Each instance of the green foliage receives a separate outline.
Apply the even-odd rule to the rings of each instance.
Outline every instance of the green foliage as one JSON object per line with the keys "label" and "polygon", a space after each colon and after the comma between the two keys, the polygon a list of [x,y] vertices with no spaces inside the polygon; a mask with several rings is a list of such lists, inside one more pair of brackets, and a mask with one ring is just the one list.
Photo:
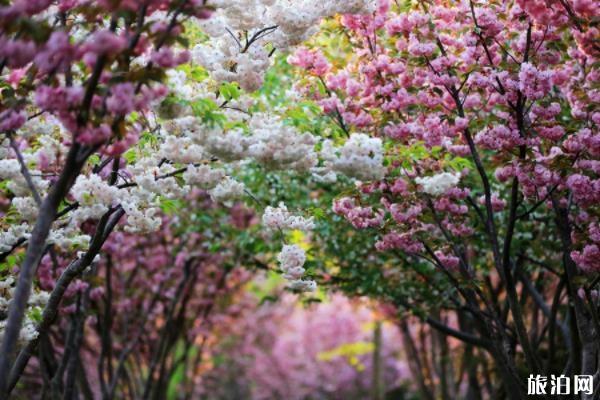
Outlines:
{"label": "green foliage", "polygon": [[213,101],[209,99],[198,99],[194,101],[187,104],[191,107],[194,115],[202,120],[202,122],[208,126],[222,126],[227,120],[226,116],[222,113],[220,107]]}
{"label": "green foliage", "polygon": [[28,312],[27,315],[28,318],[37,323],[41,322],[42,318],[42,308],[40,307],[31,307]]}
{"label": "green foliage", "polygon": [[373,352],[375,347],[372,342],[361,342],[347,343],[341,345],[333,349],[319,353],[316,357],[321,361],[330,361],[342,357],[346,359],[348,363],[358,370],[362,370],[365,368],[360,361],[359,356],[365,355]]}
{"label": "green foliage", "polygon": [[201,82],[205,80],[209,77],[208,71],[200,66],[189,64],[185,64],[177,68],[179,70],[184,71],[187,77],[193,81],[197,82]]}
{"label": "green foliage", "polygon": [[241,91],[239,87],[236,83],[222,83],[219,87],[218,91],[221,96],[227,101],[234,100],[239,98],[241,94]]}
{"label": "green foliage", "polygon": [[160,208],[165,214],[170,216],[174,215],[184,208],[185,208],[185,203],[183,200],[175,199],[171,199],[160,197]]}

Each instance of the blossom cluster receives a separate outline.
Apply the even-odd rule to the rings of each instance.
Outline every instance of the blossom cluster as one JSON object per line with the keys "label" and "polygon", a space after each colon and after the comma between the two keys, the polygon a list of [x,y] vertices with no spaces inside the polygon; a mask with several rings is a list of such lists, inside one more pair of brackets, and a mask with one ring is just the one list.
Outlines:
{"label": "blossom cluster", "polygon": [[[316,288],[316,282],[312,280],[307,280],[301,279],[305,272],[304,265],[306,261],[306,254],[303,248],[296,244],[285,244],[277,257],[280,264],[280,269],[284,273],[283,277],[289,281],[289,287],[294,290],[299,291],[314,291]],[[301,216],[293,215],[287,208],[284,203],[280,203],[276,208],[269,206],[266,207],[262,217],[262,222],[265,227],[272,231],[277,230],[282,233],[289,230],[299,230],[305,232],[313,230],[315,226],[312,218],[305,218]]]}
{"label": "blossom cluster", "polygon": [[271,63],[270,59],[274,50],[285,51],[299,44],[315,33],[321,19],[338,14],[371,14],[374,10],[375,0],[329,1],[303,0],[299,2],[288,0],[215,0],[210,3],[217,8],[212,18],[202,23],[202,27],[212,40],[198,45],[192,51],[194,61],[205,67],[218,82],[237,82],[243,90],[254,91],[263,84],[265,74]]}
{"label": "blossom cluster", "polygon": [[264,211],[262,218],[262,222],[264,226],[271,230],[292,230],[309,231],[315,228],[313,217],[305,218],[301,216],[292,214],[283,202],[280,202],[278,207],[267,206]]}
{"label": "blossom cluster", "polygon": [[379,138],[374,138],[362,133],[355,133],[340,147],[336,147],[331,140],[324,140],[320,154],[324,162],[323,167],[318,167],[313,169],[316,178],[324,181],[337,180],[337,173],[362,181],[378,180],[384,178],[386,169],[383,164],[384,159],[383,146],[383,141]]}
{"label": "blossom cluster", "polygon": [[[479,207],[490,213],[499,213],[507,209],[510,183],[516,182],[526,205],[540,212],[538,202],[546,212],[571,201],[575,206],[568,218],[580,225],[582,233],[573,234],[574,248],[570,255],[583,272],[599,271],[592,256],[598,248],[585,227],[598,224],[594,204],[598,204],[597,127],[600,116],[595,88],[600,76],[594,63],[599,53],[590,40],[597,28],[591,22],[599,10],[584,1],[563,13],[543,1],[479,4],[472,2],[432,5],[426,8],[400,7],[386,0],[379,2],[374,15],[345,15],[337,26],[345,32],[354,51],[347,64],[340,64],[334,51],[327,53],[314,46],[300,48],[287,60],[304,71],[308,79],[300,81],[296,89],[320,104],[324,114],[332,116],[351,136],[340,148],[324,142],[322,154],[326,164],[313,170],[332,179],[336,170],[367,183],[361,187],[364,195],[379,195],[390,216],[398,225],[393,232],[382,232],[381,248],[404,248],[412,252],[425,250],[416,237],[425,233],[446,252],[444,231],[462,237],[474,231],[467,222],[478,218]],[[337,201],[333,209],[357,227],[384,226],[378,221],[368,222],[373,210],[347,198]],[[495,181],[476,184],[477,199],[459,191],[487,168],[495,169]],[[383,168],[381,148],[385,148],[389,168]],[[561,42],[567,50],[553,48],[553,42]],[[420,192],[436,199],[413,195]],[[325,85],[325,93],[313,89]],[[577,13],[578,23],[568,16]],[[421,210],[416,215],[406,210]]]}
{"label": "blossom cluster", "polygon": [[440,195],[445,193],[449,189],[455,187],[459,182],[460,178],[460,174],[453,174],[445,172],[429,177],[418,177],[414,180],[417,184],[421,185],[423,192],[432,195]]}
{"label": "blossom cluster", "polygon": [[[26,317],[19,334],[19,341],[22,343],[26,343],[36,338],[39,334],[36,328],[37,322],[36,324],[35,315],[39,315],[47,303],[49,298],[49,293],[44,291],[40,291],[35,293],[29,298]],[[15,281],[13,277],[9,276],[0,282],[0,313],[6,314],[14,293],[14,285]],[[2,320],[0,323],[0,338],[4,337],[4,331],[6,324],[6,320]]]}

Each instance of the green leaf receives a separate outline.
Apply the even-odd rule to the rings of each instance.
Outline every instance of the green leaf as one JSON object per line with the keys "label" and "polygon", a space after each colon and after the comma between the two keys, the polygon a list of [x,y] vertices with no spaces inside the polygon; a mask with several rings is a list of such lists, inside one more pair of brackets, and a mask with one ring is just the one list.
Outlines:
{"label": "green leaf", "polygon": [[123,153],[122,157],[130,164],[134,163],[136,159],[136,153],[134,149],[132,148]]}
{"label": "green leaf", "polygon": [[219,93],[227,100],[237,99],[240,97],[241,93],[239,88],[237,84],[235,83],[222,83],[219,88]]}
{"label": "green leaf", "polygon": [[181,200],[164,198],[165,197],[161,197],[160,200],[160,207],[163,212],[168,215],[172,215],[174,214],[181,209],[185,207],[185,205]]}

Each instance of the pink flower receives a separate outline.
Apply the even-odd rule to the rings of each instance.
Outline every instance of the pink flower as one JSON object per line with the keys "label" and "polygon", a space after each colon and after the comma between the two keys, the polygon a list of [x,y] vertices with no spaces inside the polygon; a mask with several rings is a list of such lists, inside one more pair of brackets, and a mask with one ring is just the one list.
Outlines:
{"label": "pink flower", "polygon": [[122,154],[126,151],[138,141],[140,132],[140,126],[134,125],[125,135],[122,139],[114,142],[107,146],[101,151],[105,154],[111,156],[118,156]]}
{"label": "pink flower", "polygon": [[91,288],[89,295],[91,300],[95,301],[99,301],[101,300],[104,293],[104,288],[102,287],[96,287],[92,289]]}
{"label": "pink flower", "polygon": [[407,14],[402,14],[391,19],[387,22],[386,27],[387,31],[389,35],[393,35],[399,33],[409,33],[414,27],[414,21],[410,21]]}
{"label": "pink flower", "polygon": [[42,73],[50,73],[55,71],[64,72],[69,66],[77,57],[77,47],[71,44],[69,36],[65,31],[54,31],[40,52],[35,57],[34,62]]}
{"label": "pink flower", "polygon": [[328,114],[334,113],[339,111],[340,112],[344,111],[344,107],[340,100],[335,96],[333,96],[319,101],[319,105],[322,107],[324,112]]}
{"label": "pink flower", "polygon": [[38,87],[35,94],[35,102],[37,106],[46,111],[65,111],[69,109],[77,107],[82,102],[84,94],[84,90],[82,86],[64,87],[60,86],[56,87],[46,86],[43,85]]}
{"label": "pink flower", "polygon": [[97,127],[90,126],[82,130],[77,134],[76,139],[79,143],[86,145],[97,145],[105,142],[111,137],[112,131],[108,124],[103,124]]}
{"label": "pink flower", "polygon": [[384,214],[382,210],[377,212],[373,211],[372,207],[362,207],[356,205],[353,199],[347,197],[334,201],[333,210],[336,214],[341,215],[345,218],[357,229],[364,229],[374,227],[380,227],[383,223]]}
{"label": "pink flower", "polygon": [[552,71],[540,71],[530,63],[522,63],[519,75],[519,90],[526,96],[531,99],[540,99],[549,93],[552,88]]}
{"label": "pink flower", "polygon": [[119,53],[127,47],[127,41],[125,37],[116,34],[108,30],[104,29],[95,32],[92,34],[82,47],[82,51],[86,53],[90,52],[96,55],[100,55],[104,54],[109,55],[114,55]]}
{"label": "pink flower", "polygon": [[184,63],[188,62],[190,58],[190,53],[187,51],[183,51],[176,55],[170,47],[164,47],[159,50],[152,53],[151,57],[151,61],[160,67],[165,68],[171,68]]}
{"label": "pink flower", "polygon": [[107,110],[112,113],[118,115],[125,115],[134,110],[135,102],[135,86],[131,83],[122,83],[114,85],[111,89],[111,94],[106,101]]}
{"label": "pink flower", "polygon": [[408,185],[405,180],[399,178],[394,181],[394,184],[390,187],[390,191],[394,194],[399,195],[408,195],[409,193],[408,189]]}
{"label": "pink flower", "polygon": [[288,57],[288,63],[306,69],[311,74],[317,76],[323,76],[330,70],[330,66],[328,61],[320,50],[309,50],[305,47],[301,47],[292,55]]}
{"label": "pink flower", "polygon": [[402,233],[392,232],[384,235],[375,245],[376,249],[380,251],[395,249],[399,249],[408,253],[414,253],[418,254],[424,250],[422,243],[417,239],[413,233],[409,232]]}
{"label": "pink flower", "polygon": [[11,68],[20,68],[25,66],[32,61],[35,56],[36,50],[35,42],[22,40],[10,40],[0,36],[0,59],[5,59],[7,64]]}
{"label": "pink flower", "polygon": [[539,136],[550,140],[557,141],[561,139],[565,133],[565,131],[563,127],[559,125],[555,125],[557,126],[547,127],[540,127],[537,132],[538,132]]}
{"label": "pink flower", "polygon": [[575,251],[571,252],[571,256],[573,260],[577,265],[583,272],[588,273],[600,272],[600,250],[597,244],[589,244],[584,247],[582,251]]}
{"label": "pink flower", "polygon": [[19,84],[19,83],[23,78],[26,74],[27,70],[27,68],[21,68],[19,69],[15,69],[11,70],[7,78],[7,82],[9,82],[13,88],[16,88]]}
{"label": "pink flower", "polygon": [[600,15],[600,6],[597,1],[591,0],[573,0],[573,10],[577,13],[587,17],[596,17]]}
{"label": "pink flower", "polygon": [[600,193],[595,190],[597,185],[596,181],[592,181],[592,179],[584,175],[578,174],[574,174],[569,176],[566,182],[567,187],[571,190],[573,197],[576,201],[582,205],[590,205],[594,203],[599,197]]}
{"label": "pink flower", "polygon": [[496,150],[509,150],[525,143],[520,136],[518,130],[509,128],[509,127],[502,125],[498,125],[489,129],[485,129],[479,132],[475,137],[475,142],[485,148]]}
{"label": "pink flower", "polygon": [[66,12],[77,6],[78,2],[78,0],[60,0],[58,6],[60,11],[62,12]]}
{"label": "pink flower", "polygon": [[452,255],[448,255],[444,253],[441,251],[436,251],[435,254],[439,261],[442,265],[445,268],[451,271],[457,271],[460,264],[460,261],[458,257]]}
{"label": "pink flower", "polygon": [[[491,197],[491,199],[492,211],[497,212],[502,211],[506,206],[506,201],[505,201],[498,196],[498,194],[494,193],[493,193]],[[485,203],[485,196],[480,196],[478,199],[479,204],[484,205]]]}
{"label": "pink flower", "polygon": [[154,87],[144,86],[141,89],[139,94],[135,100],[135,109],[144,110],[149,107],[150,103],[164,97],[168,94],[168,88],[163,85],[159,85]]}
{"label": "pink flower", "polygon": [[0,19],[10,20],[17,18],[22,15],[27,15],[31,16],[39,13],[43,11],[48,8],[51,4],[53,0],[15,0],[12,6],[0,7]]}
{"label": "pink flower", "polygon": [[12,109],[9,109],[4,111],[0,112],[0,132],[14,131],[21,127],[26,121],[26,116],[25,112],[21,111],[16,111]]}
{"label": "pink flower", "polygon": [[417,218],[421,215],[423,211],[422,206],[418,205],[413,206],[406,209],[400,204],[389,204],[387,208],[395,221],[400,224],[407,224],[412,222],[416,222]]}
{"label": "pink flower", "polygon": [[505,182],[511,178],[515,175],[515,171],[512,165],[508,165],[504,167],[497,168],[494,174],[498,180],[498,181],[503,182]]}
{"label": "pink flower", "polygon": [[498,17],[496,12],[491,8],[485,8],[481,7],[477,9],[477,21],[478,25],[482,28],[484,34],[489,37],[493,37],[499,34],[503,30],[504,26]]}

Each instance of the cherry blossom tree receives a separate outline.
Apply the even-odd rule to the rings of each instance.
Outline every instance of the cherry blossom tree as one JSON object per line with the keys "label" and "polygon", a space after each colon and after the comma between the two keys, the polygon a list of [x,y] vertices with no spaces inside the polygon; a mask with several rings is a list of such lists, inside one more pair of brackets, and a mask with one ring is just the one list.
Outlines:
{"label": "cherry blossom tree", "polygon": [[[319,166],[313,170],[318,179],[332,181],[340,174],[359,180],[358,191],[338,197],[332,210],[358,228],[377,233],[376,249],[395,254],[404,262],[436,269],[452,287],[443,292],[451,308],[472,322],[468,332],[428,321],[442,331],[490,353],[508,398],[524,398],[524,386],[518,370],[523,364],[530,373],[557,372],[598,376],[598,271],[594,255],[597,251],[598,155],[598,102],[593,88],[598,82],[597,58],[599,53],[595,20],[600,10],[592,1],[438,2],[379,2],[377,12],[370,16],[346,16],[332,22],[321,38],[298,50],[288,61],[306,71],[296,88],[308,98],[318,102],[340,131],[322,145]],[[562,336],[567,356],[555,367],[556,336]],[[411,308],[411,299],[399,299],[403,306]],[[436,281],[426,273],[430,285]]]}

